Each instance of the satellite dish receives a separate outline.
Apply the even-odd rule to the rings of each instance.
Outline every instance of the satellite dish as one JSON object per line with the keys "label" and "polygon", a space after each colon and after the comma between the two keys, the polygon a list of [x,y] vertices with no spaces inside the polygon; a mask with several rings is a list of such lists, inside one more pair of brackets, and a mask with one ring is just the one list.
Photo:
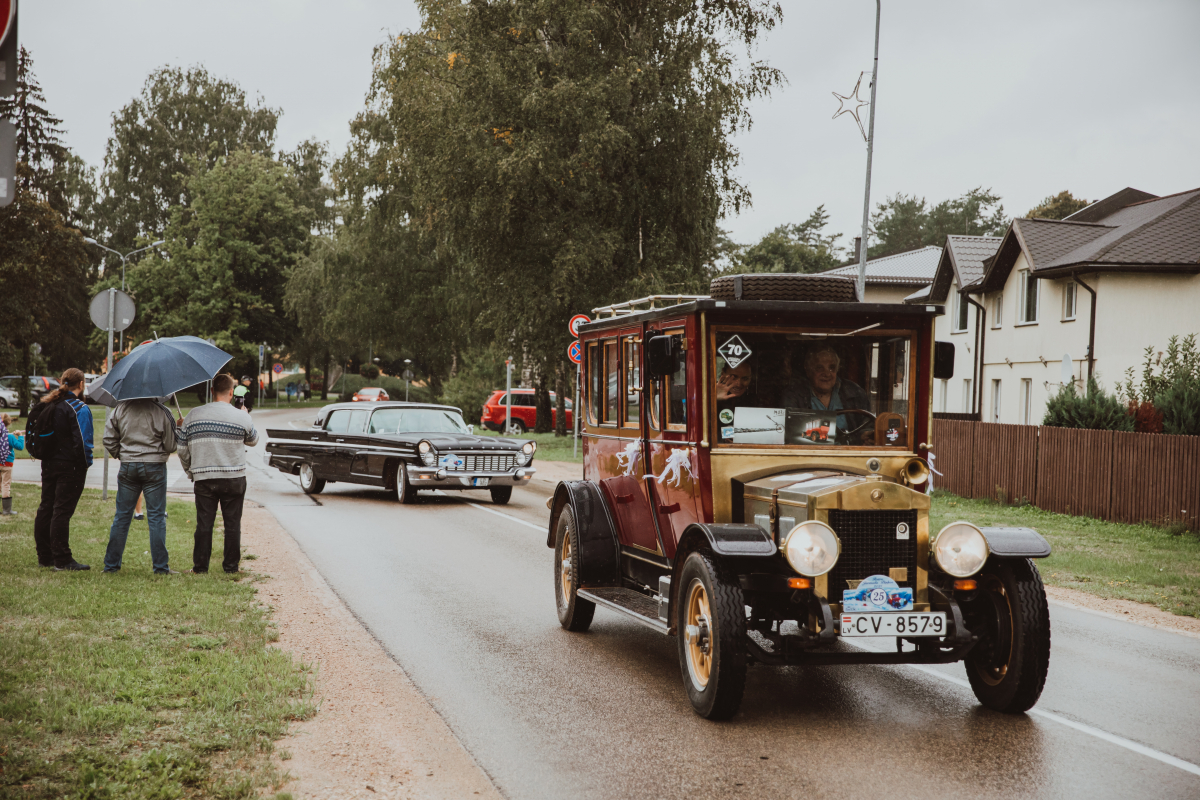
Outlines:
{"label": "satellite dish", "polygon": [[1062,361],[1062,372],[1061,370],[1062,383],[1064,386],[1073,383],[1073,363],[1070,354],[1064,354]]}

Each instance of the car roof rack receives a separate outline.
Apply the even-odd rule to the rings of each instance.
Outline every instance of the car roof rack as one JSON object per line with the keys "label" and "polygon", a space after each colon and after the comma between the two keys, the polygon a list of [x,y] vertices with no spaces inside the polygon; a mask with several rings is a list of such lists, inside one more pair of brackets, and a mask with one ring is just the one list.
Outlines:
{"label": "car roof rack", "polygon": [[680,304],[684,302],[709,299],[708,295],[663,294],[664,295],[653,295],[638,299],[602,307],[593,308],[592,312],[600,317],[606,314],[610,318],[632,314],[657,308]]}

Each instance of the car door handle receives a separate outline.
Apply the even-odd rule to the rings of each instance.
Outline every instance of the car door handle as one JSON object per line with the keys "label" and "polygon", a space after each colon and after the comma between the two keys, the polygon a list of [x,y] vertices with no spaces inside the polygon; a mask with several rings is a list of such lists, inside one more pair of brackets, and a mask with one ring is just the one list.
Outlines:
{"label": "car door handle", "polygon": [[340,439],[340,438],[335,440],[336,442],[341,443],[345,441],[344,439]]}
{"label": "car door handle", "polygon": [[633,502],[635,496],[631,493],[632,494],[622,495],[618,494],[614,495],[614,499],[617,504],[627,504]]}
{"label": "car door handle", "polygon": [[311,441],[319,441],[320,439],[320,437],[314,436],[315,437],[310,437]]}
{"label": "car door handle", "polygon": [[659,512],[668,515],[680,511],[680,504],[677,502],[669,505],[659,505]]}

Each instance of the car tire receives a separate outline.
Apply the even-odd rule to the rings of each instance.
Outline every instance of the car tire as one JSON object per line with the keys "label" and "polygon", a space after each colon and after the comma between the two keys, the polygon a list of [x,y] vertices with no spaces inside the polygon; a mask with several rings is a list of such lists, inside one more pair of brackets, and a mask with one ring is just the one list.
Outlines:
{"label": "car tire", "polygon": [[521,436],[525,435],[527,428],[523,421],[517,418],[511,420],[505,435],[514,436]]}
{"label": "car tire", "polygon": [[490,488],[490,493],[493,504],[500,505],[505,505],[510,501],[513,489],[513,486],[500,486]]}
{"label": "car tire", "polygon": [[700,551],[689,554],[681,571],[675,612],[679,656],[683,681],[693,709],[699,716],[712,720],[726,720],[736,714],[744,694],[747,666],[745,601],[740,585],[720,568],[710,554]]}
{"label": "car tire", "polygon": [[577,555],[580,551],[578,532],[572,509],[569,505],[562,510],[556,524],[555,569],[555,591],[558,617],[563,628],[569,631],[578,632],[586,631],[594,619],[595,603],[578,597],[577,590],[579,583],[579,565]]}
{"label": "car tire", "polygon": [[311,464],[307,463],[302,463],[299,470],[300,483],[302,490],[309,495],[315,495],[321,493],[325,487],[327,481],[316,477]]}
{"label": "car tire", "polygon": [[969,681],[976,696],[984,706],[1000,712],[1014,714],[1022,713],[1034,706],[1043,690],[1048,669],[1051,640],[1050,621],[1045,590],[1036,566],[1029,559],[996,561],[986,566],[978,577],[978,595],[965,607],[967,627],[981,639],[966,657],[966,665]]}
{"label": "car tire", "polygon": [[402,504],[410,504],[416,501],[417,490],[413,487],[407,476],[407,464],[401,460],[395,467],[396,470],[394,482],[394,489],[396,500]]}

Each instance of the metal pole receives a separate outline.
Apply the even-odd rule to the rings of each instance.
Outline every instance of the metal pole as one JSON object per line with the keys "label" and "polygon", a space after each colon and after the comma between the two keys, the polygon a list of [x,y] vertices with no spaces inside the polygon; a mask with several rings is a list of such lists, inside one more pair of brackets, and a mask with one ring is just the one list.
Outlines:
{"label": "metal pole", "polygon": [[577,363],[577,369],[574,406],[573,412],[574,430],[573,457],[577,457],[580,421],[580,399],[581,365]]}
{"label": "metal pole", "polygon": [[871,177],[873,149],[876,94],[878,70],[879,37],[881,2],[877,0],[877,13],[875,35],[874,64],[871,83],[870,115],[867,152],[866,183],[864,197],[864,205],[857,286],[857,291],[860,302],[865,298],[865,271],[867,256]]}
{"label": "metal pole", "polygon": [[506,420],[504,432],[506,436],[510,434],[511,418],[511,382],[512,358],[506,360]]}
{"label": "metal pole", "polygon": [[[113,331],[115,319],[115,289],[109,288],[108,330],[106,380],[107,384],[107,376],[111,374],[113,362]],[[107,449],[102,446],[104,455],[103,462],[103,478],[102,501],[108,501],[108,481],[109,469]]]}
{"label": "metal pole", "polygon": [[[122,272],[121,291],[125,292],[126,287],[125,282],[125,271],[127,259],[126,255],[122,255]],[[119,344],[119,352],[123,352],[123,329],[120,333]]]}

